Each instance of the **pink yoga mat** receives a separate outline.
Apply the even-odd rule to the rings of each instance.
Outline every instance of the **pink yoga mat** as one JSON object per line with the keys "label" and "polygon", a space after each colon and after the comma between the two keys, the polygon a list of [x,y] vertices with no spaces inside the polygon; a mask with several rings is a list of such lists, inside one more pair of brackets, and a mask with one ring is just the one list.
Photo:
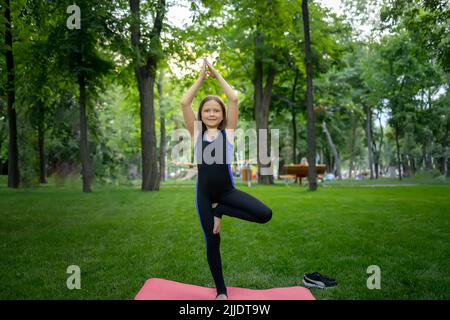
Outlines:
{"label": "pink yoga mat", "polygon": [[[159,278],[152,278],[147,280],[134,299],[137,300],[214,300],[216,296],[216,289],[178,282]],[[309,289],[299,286],[292,286],[286,287],[266,289],[251,289],[236,287],[227,287],[228,295],[229,300],[316,300]]]}

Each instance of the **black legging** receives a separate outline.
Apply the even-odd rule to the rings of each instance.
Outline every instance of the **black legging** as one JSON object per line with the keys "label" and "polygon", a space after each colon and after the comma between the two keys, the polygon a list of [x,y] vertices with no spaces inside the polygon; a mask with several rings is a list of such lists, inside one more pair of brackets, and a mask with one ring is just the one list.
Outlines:
{"label": "black legging", "polygon": [[219,217],[225,215],[253,222],[262,223],[267,223],[272,217],[272,210],[259,200],[252,196],[242,191],[233,188],[233,189],[223,194],[217,202],[218,206],[212,210],[212,201],[209,196],[197,188],[196,204],[198,213],[203,231],[206,244],[206,251],[208,263],[217,289],[217,294],[227,294],[227,291],[223,276],[220,249],[220,234],[213,234],[214,220],[214,215]]}

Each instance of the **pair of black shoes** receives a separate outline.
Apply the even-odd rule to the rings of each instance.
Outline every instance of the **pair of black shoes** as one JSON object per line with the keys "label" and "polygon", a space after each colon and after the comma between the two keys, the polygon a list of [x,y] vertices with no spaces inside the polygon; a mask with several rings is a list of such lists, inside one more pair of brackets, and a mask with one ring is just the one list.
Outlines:
{"label": "pair of black shoes", "polygon": [[305,286],[311,287],[315,287],[323,289],[336,286],[337,284],[336,280],[327,276],[323,275],[322,275],[318,272],[314,272],[312,273],[305,273],[303,277],[303,282]]}

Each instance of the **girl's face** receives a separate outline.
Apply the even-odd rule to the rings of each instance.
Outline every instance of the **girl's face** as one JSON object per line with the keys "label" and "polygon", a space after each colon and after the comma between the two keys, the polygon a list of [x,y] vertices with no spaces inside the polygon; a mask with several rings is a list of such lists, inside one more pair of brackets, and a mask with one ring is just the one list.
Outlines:
{"label": "girl's face", "polygon": [[209,128],[217,128],[223,119],[223,114],[222,109],[220,105],[217,101],[213,100],[208,100],[203,106],[201,113],[201,117],[204,124]]}

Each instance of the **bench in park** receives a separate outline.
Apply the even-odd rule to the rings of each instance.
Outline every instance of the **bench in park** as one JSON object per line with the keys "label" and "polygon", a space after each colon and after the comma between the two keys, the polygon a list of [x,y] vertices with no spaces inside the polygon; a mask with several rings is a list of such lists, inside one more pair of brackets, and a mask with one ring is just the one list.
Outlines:
{"label": "bench in park", "polygon": [[[309,166],[304,164],[296,164],[292,165],[284,165],[282,170],[282,174],[279,177],[285,180],[285,182],[286,186],[289,180],[293,180],[298,181],[301,185],[302,183],[302,179],[308,176],[308,172]],[[319,179],[323,179],[323,173],[324,175],[326,169],[326,165],[324,164],[316,164],[316,175]]]}

